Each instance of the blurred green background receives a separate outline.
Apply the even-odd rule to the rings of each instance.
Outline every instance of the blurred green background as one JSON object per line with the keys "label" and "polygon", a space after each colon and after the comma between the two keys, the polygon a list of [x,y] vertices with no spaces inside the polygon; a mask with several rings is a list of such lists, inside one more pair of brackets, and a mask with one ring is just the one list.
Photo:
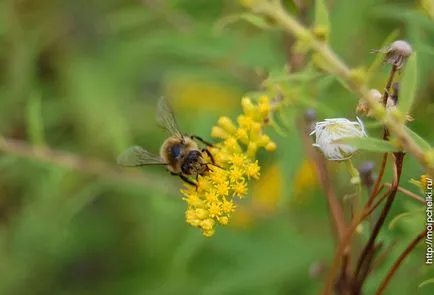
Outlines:
{"label": "blurred green background", "polygon": [[[317,294],[323,286],[327,268],[333,256],[335,243],[328,216],[327,205],[312,166],[306,159],[299,132],[295,124],[286,137],[270,132],[278,147],[274,154],[260,154],[263,178],[253,186],[249,197],[241,202],[229,226],[218,228],[213,238],[207,238],[184,222],[185,205],[177,191],[180,181],[157,167],[138,169],[134,183],[121,176],[94,175],[85,165],[76,172],[58,164],[0,151],[0,295],[49,294],[63,295],[130,294]],[[138,144],[156,152],[166,135],[153,121],[157,97],[164,95],[171,99],[182,130],[209,138],[211,127],[219,116],[224,115],[234,118],[240,111],[239,100],[244,93],[259,89],[263,73],[282,68],[288,60],[290,38],[277,30],[263,31],[247,23],[236,23],[218,31],[217,24],[222,18],[243,11],[238,1],[174,0],[0,0],[0,135],[32,144],[71,153],[83,161],[99,159],[114,165],[118,154],[131,144]],[[396,30],[398,38],[409,40],[418,55],[419,75],[418,99],[413,110],[414,121],[409,125],[433,144],[434,22],[422,8],[422,1],[330,0],[331,45],[350,66],[368,66],[374,58],[369,50],[381,47],[387,35]],[[422,244],[407,260],[387,289],[387,294],[432,294],[433,284],[417,289],[419,283],[434,275],[432,268],[425,266],[424,249]],[[365,289],[371,295],[393,261],[425,224],[420,217],[402,220],[390,230],[386,229],[381,236],[386,248],[398,241],[381,267],[372,274]],[[334,114],[318,114],[322,120],[326,115],[353,118],[357,100],[338,83],[332,82],[317,87],[311,95],[333,110]],[[352,191],[344,167],[332,163],[333,181],[340,196]],[[408,183],[409,178],[418,178],[424,171],[410,156],[406,161],[402,186],[416,192],[417,188]],[[416,209],[421,206],[400,194],[392,215]],[[383,66],[370,86],[382,90],[388,69]],[[302,17],[307,24],[314,13],[311,1],[298,1],[305,7]],[[370,159],[378,162],[382,156],[361,152],[355,159],[357,163]],[[302,117],[305,107],[295,105],[290,118]],[[380,127],[368,131],[374,136],[382,132]],[[391,180],[389,170],[385,180]]]}

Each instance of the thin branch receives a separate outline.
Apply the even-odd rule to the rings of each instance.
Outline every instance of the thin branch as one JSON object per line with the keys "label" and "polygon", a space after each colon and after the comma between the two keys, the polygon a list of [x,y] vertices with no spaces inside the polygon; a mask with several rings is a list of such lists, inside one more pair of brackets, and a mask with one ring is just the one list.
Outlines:
{"label": "thin branch", "polygon": [[379,194],[379,186],[384,175],[385,169],[387,162],[388,157],[388,153],[384,153],[383,158],[380,169],[379,174],[377,178],[373,189],[369,197],[368,201],[366,205],[369,207],[373,204],[372,203],[377,195]]}
{"label": "thin branch", "polygon": [[[419,202],[423,204],[425,204],[425,199],[420,196],[410,191],[399,186],[397,187],[398,191],[401,192],[406,195]],[[384,185],[390,188],[393,185],[389,183],[384,183]]]}
{"label": "thin branch", "polygon": [[345,230],[345,221],[342,207],[337,198],[332,187],[326,164],[323,157],[313,148],[310,140],[305,131],[306,127],[304,123],[299,123],[299,127],[298,129],[302,132],[301,136],[303,141],[304,147],[307,152],[308,156],[315,165],[315,169],[316,173],[325,192],[327,199],[333,222],[335,230],[337,234],[339,242],[342,242],[344,236]]}
{"label": "thin branch", "polygon": [[391,71],[390,71],[388,79],[386,83],[385,90],[383,94],[383,106],[386,106],[387,104],[387,100],[389,96],[390,91],[394,78],[395,75],[398,70],[398,66],[397,65],[393,65]]}
{"label": "thin branch", "polygon": [[70,153],[54,150],[46,147],[34,146],[29,145],[27,142],[12,139],[8,139],[0,137],[0,152],[2,152],[21,157],[53,164],[81,172],[115,180],[117,181],[131,183],[149,188],[152,188],[168,192],[175,186],[168,185],[168,180],[164,182],[157,178],[143,173],[137,170],[127,169],[95,159],[81,157]]}
{"label": "thin branch", "polygon": [[364,268],[357,279],[353,284],[353,295],[358,295],[362,293],[361,287],[366,279],[368,275],[371,270],[372,262],[373,262],[376,255],[380,251],[383,246],[383,242],[373,246],[372,250],[370,251],[369,252],[366,258],[366,263],[369,267]]}
{"label": "thin branch", "polygon": [[425,236],[428,230],[424,230],[416,237],[413,240],[407,247],[392,266],[390,270],[387,274],[383,281],[381,283],[375,294],[378,295],[384,294],[383,293],[391,279],[394,275],[402,263],[405,259],[412,251],[416,246]]}
{"label": "thin branch", "polygon": [[330,294],[333,284],[334,280],[335,274],[339,265],[340,258],[344,257],[347,246],[350,241],[352,236],[358,225],[366,219],[380,204],[388,195],[391,191],[388,191],[379,199],[375,205],[369,208],[365,206],[364,210],[354,217],[351,223],[347,229],[341,242],[339,245],[333,260],[331,268],[329,271],[328,276],[324,290],[324,294]]}
{"label": "thin branch", "polygon": [[400,153],[394,153],[395,156],[394,161],[394,175],[392,187],[390,188],[386,203],[376,223],[367,243],[362,252],[358,261],[357,267],[355,273],[356,281],[363,267],[370,267],[365,261],[365,259],[374,246],[375,240],[379,234],[380,230],[383,225],[390,210],[393,202],[395,198],[401,175],[404,156],[404,154],[399,152]]}

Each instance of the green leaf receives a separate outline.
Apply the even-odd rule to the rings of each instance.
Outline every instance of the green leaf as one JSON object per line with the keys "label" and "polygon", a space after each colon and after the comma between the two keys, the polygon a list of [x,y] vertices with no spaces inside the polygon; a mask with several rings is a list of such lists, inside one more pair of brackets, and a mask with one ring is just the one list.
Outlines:
{"label": "green leaf", "polygon": [[409,113],[416,96],[417,84],[417,64],[416,53],[413,53],[408,60],[405,67],[403,77],[401,83],[398,106],[399,110],[405,114]]}
{"label": "green leaf", "polygon": [[[388,227],[390,231],[391,230],[392,230],[398,221],[399,221],[404,218],[409,217],[419,212],[421,212],[421,210],[417,210],[415,211],[405,212],[398,215],[391,220]],[[422,210],[423,212],[423,207]]]}
{"label": "green leaf", "polygon": [[283,137],[287,137],[289,132],[287,129],[286,131],[280,122],[279,123],[279,119],[276,115],[272,115],[271,117],[270,115],[270,124],[276,132],[278,134]]}
{"label": "green leaf", "polygon": [[419,135],[411,129],[409,127],[405,126],[404,127],[404,128],[406,131],[412,138],[417,144],[425,150],[430,150],[431,148],[430,144],[426,141]]}
{"label": "green leaf", "polygon": [[389,142],[387,141],[374,138],[367,137],[363,138],[357,137],[353,137],[351,138],[344,138],[340,140],[336,141],[336,142],[350,145],[359,149],[375,152],[393,152],[397,151],[397,148]]}
{"label": "green leaf", "polygon": [[329,20],[328,9],[326,5],[324,0],[316,0],[315,3],[315,26],[317,27],[321,27],[327,30],[329,30],[330,25]]}
{"label": "green leaf", "polygon": [[38,93],[33,93],[30,97],[27,107],[27,129],[28,135],[32,144],[37,145],[45,145],[45,137],[44,133],[43,120],[41,108],[41,95]]}
{"label": "green leaf", "polygon": [[433,278],[426,280],[419,284],[418,287],[419,288],[420,288],[428,284],[433,284],[434,282],[434,278]]}
{"label": "green leaf", "polygon": [[221,33],[226,27],[242,20],[247,22],[259,28],[264,29],[269,29],[273,28],[264,18],[255,14],[251,13],[240,13],[242,14],[238,14],[230,15],[226,17],[220,19],[216,24],[214,28],[215,28],[216,32]]}

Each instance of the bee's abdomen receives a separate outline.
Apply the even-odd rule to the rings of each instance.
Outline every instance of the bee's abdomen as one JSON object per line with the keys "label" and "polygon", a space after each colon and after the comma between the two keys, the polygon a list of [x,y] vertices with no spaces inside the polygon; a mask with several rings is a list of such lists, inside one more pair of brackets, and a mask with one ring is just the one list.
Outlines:
{"label": "bee's abdomen", "polygon": [[181,171],[180,167],[180,163],[179,159],[182,155],[183,150],[182,145],[178,139],[176,138],[171,137],[167,139],[166,140],[161,147],[160,152],[160,156],[167,165],[167,169],[171,172],[175,173],[179,173]]}

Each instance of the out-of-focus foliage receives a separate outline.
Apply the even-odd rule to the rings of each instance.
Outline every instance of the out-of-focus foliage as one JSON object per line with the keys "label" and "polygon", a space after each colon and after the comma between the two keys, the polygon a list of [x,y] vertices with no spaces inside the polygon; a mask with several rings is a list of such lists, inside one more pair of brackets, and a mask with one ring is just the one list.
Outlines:
{"label": "out-of-focus foliage", "polygon": [[[313,168],[306,158],[297,123],[307,108],[316,106],[319,119],[335,116],[353,118],[357,100],[335,80],[299,77],[296,88],[289,87],[294,97],[304,107],[289,108],[279,121],[284,130],[269,135],[278,144],[275,154],[258,153],[264,177],[251,190],[250,196],[241,202],[231,225],[220,229],[210,240],[184,222],[185,205],[177,189],[182,183],[158,167],[141,168],[144,179],[152,180],[152,185],[131,184],[119,179],[92,175],[85,171],[72,171],[55,164],[0,152],[0,295],[33,294],[85,295],[114,294],[317,294],[323,286],[324,271],[333,254],[334,233],[330,230],[327,205]],[[26,141],[32,144],[70,152],[84,158],[98,158],[114,164],[117,155],[129,145],[138,144],[156,152],[166,135],[156,126],[154,115],[157,98],[164,95],[171,99],[180,125],[185,132],[207,136],[218,117],[224,115],[232,117],[239,113],[239,102],[244,93],[258,90],[269,73],[278,73],[288,61],[292,39],[273,29],[265,32],[250,22],[232,22],[221,28],[220,20],[244,11],[238,1],[138,0],[62,0],[58,1],[2,0],[0,7],[0,135]],[[360,1],[336,0],[323,2],[329,7],[329,37],[333,47],[350,66],[369,66],[376,57],[368,51],[381,47],[389,34],[398,29],[398,37],[409,41],[417,53],[418,86],[411,113],[415,120],[408,126],[433,145],[432,125],[434,88],[434,24],[428,2],[372,0]],[[387,289],[388,294],[432,294],[432,284],[416,288],[422,280],[434,275],[424,263],[424,247],[420,248],[410,256]],[[383,232],[381,238],[389,248],[399,236],[398,246],[391,247],[384,264],[372,277],[365,291],[370,295],[397,256],[424,224],[403,218],[389,231]],[[338,195],[346,194],[350,186],[345,169],[338,164],[331,164]],[[402,186],[415,192],[415,188],[405,180],[419,177],[422,168],[410,157],[405,164]],[[315,18],[313,1],[295,1],[303,4],[304,9],[294,10],[307,24]],[[373,88],[383,89],[388,70],[380,66],[370,79]],[[400,194],[394,207],[393,217],[409,209],[411,200]],[[356,160],[372,159],[379,161],[379,155],[363,151]],[[382,128],[371,128],[368,134],[381,135]],[[391,171],[386,171],[386,179],[390,179]]]}

